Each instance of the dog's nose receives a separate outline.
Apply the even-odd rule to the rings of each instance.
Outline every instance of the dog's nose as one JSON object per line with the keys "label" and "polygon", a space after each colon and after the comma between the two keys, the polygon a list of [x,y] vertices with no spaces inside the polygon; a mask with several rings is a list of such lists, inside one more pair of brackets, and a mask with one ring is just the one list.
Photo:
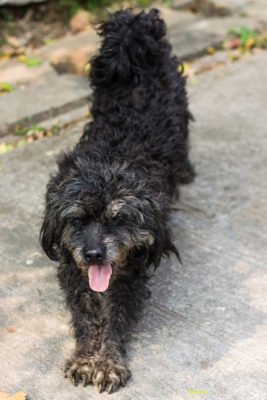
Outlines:
{"label": "dog's nose", "polygon": [[94,263],[92,262],[96,262],[98,263],[102,261],[104,256],[104,252],[102,248],[98,247],[98,248],[87,250],[85,253],[86,258],[89,262]]}

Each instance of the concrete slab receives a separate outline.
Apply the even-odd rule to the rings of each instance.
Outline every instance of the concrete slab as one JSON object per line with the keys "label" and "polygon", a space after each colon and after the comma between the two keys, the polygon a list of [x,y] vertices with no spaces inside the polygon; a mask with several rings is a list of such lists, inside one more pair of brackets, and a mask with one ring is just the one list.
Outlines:
{"label": "concrete slab", "polygon": [[173,0],[171,3],[171,8],[178,10],[183,10],[188,9],[193,10],[198,13],[203,14],[209,17],[220,16],[224,17],[225,16],[232,15],[249,16],[254,18],[267,24],[267,17],[266,0]]}
{"label": "concrete slab", "polygon": [[[195,399],[201,396],[213,400],[259,400],[266,397],[266,306],[266,213],[266,155],[267,151],[266,130],[267,121],[266,106],[267,53],[263,52],[222,68],[199,76],[196,84],[189,87],[191,107],[197,121],[191,127],[192,155],[198,174],[195,183],[183,188],[179,206],[186,210],[172,214],[172,224],[175,240],[181,252],[183,265],[178,265],[175,260],[164,261],[150,282],[152,297],[147,304],[144,317],[137,327],[129,346],[129,364],[133,375],[126,388],[113,395],[115,399],[130,400],[180,400]],[[1,178],[1,262],[0,271],[1,315],[1,338],[0,389],[11,394],[23,389],[31,400],[67,400],[106,399],[111,397],[105,394],[98,395],[93,387],[73,388],[63,377],[61,369],[64,360],[71,352],[73,345],[69,324],[69,316],[55,278],[56,266],[43,255],[38,244],[38,237],[43,207],[43,199],[48,173],[54,169],[55,155],[62,149],[73,146],[82,132],[82,123],[59,135],[34,142],[0,156]]]}
{"label": "concrete slab", "polygon": [[266,0],[200,0],[200,9],[207,14],[211,15],[222,10],[228,11],[233,14],[233,13],[243,15],[247,15],[255,18],[266,23],[267,23],[267,17]]}
{"label": "concrete slab", "polygon": [[32,67],[28,67],[24,62],[20,62],[16,59],[9,59],[1,61],[0,80],[2,82],[6,82],[17,85],[26,85],[31,83],[38,84],[45,84],[47,80],[49,81],[53,75],[57,76],[56,72],[49,62],[44,60],[42,61],[41,65]]}
{"label": "concrete slab", "polygon": [[13,131],[16,125],[23,126],[28,126],[53,117],[63,114],[72,109],[78,108],[87,103],[90,96],[90,91],[88,82],[86,77],[79,77],[69,74],[60,76],[56,74],[48,74],[46,80],[37,84],[32,83],[22,91],[15,91],[7,94],[0,97],[0,136],[4,136],[8,133]]}
{"label": "concrete slab", "polygon": [[[207,53],[207,49],[210,47],[218,47],[225,39],[229,29],[239,27],[244,25],[250,29],[261,29],[261,24],[255,20],[250,18],[244,18],[236,16],[222,18],[218,17],[210,18],[203,18],[196,20],[185,27],[180,26],[179,20],[171,25],[168,31],[171,44],[172,44],[174,51],[181,60],[188,60]],[[180,14],[180,11],[175,13]]]}
{"label": "concrete slab", "polygon": [[68,49],[69,52],[73,50],[77,49],[77,43],[82,47],[92,45],[96,46],[99,42],[100,39],[95,30],[89,29],[89,30],[82,32],[78,34],[70,34],[66,35],[63,39],[53,42],[47,45],[43,46],[36,50],[36,54],[43,57],[48,59],[52,56],[63,51],[63,49]]}

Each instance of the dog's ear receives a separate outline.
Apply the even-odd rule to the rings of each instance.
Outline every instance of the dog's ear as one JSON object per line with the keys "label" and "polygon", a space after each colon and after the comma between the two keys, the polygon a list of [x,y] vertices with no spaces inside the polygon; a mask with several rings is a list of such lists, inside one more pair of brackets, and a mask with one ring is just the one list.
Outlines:
{"label": "dog's ear", "polygon": [[154,242],[150,249],[149,256],[149,265],[153,264],[155,269],[158,267],[161,261],[162,257],[169,256],[172,251],[175,254],[180,262],[181,261],[178,250],[172,241],[170,232],[167,226],[162,222],[155,228],[154,235]]}
{"label": "dog's ear", "polygon": [[59,249],[60,238],[62,226],[61,227],[60,219],[58,213],[53,205],[49,202],[47,202],[43,223],[40,232],[40,243],[44,251],[50,259],[57,261],[59,260],[58,247]]}

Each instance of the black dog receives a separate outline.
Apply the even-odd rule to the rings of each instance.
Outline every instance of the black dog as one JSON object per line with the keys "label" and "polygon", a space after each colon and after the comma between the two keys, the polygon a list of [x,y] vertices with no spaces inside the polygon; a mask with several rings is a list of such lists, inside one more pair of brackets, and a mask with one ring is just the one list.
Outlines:
{"label": "black dog", "polygon": [[66,363],[65,374],[74,385],[92,383],[101,391],[113,392],[126,382],[129,374],[124,357],[124,346],[126,337],[137,318],[144,298],[148,297],[147,280],[147,269],[150,265],[159,266],[162,256],[174,252],[178,257],[178,252],[172,242],[167,220],[173,199],[177,198],[179,184],[191,182],[195,173],[188,159],[188,122],[191,116],[188,110],[184,79],[176,57],[171,55],[171,47],[165,37],[166,29],[157,10],[153,9],[147,14],[143,12],[136,14],[131,10],[119,11],[109,20],[101,25],[99,31],[103,39],[99,54],[92,59],[90,77],[93,90],[92,122],[87,126],[81,140],[70,153],[61,154],[58,160],[58,171],[51,179],[47,188],[45,216],[40,235],[42,247],[50,258],[60,262],[58,276],[62,289],[66,292],[67,303],[71,311],[77,346],[72,358]]}

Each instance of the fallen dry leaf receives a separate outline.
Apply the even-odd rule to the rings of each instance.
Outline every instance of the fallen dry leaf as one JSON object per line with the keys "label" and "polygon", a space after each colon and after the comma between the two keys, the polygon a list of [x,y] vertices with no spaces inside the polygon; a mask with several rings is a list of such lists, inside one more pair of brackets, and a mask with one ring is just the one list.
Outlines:
{"label": "fallen dry leaf", "polygon": [[0,391],[0,400],[9,400],[10,398],[10,397],[7,393]]}
{"label": "fallen dry leaf", "polygon": [[0,391],[0,400],[27,400],[27,396],[25,392],[21,391],[17,392],[14,396],[10,396],[10,395],[4,392]]}
{"label": "fallen dry leaf", "polygon": [[12,150],[14,146],[11,144],[4,143],[0,143],[0,154],[3,153],[8,152],[6,151]]}
{"label": "fallen dry leaf", "polygon": [[218,62],[214,62],[206,65],[201,66],[200,68],[195,71],[195,75],[201,74],[201,73],[212,70],[220,66],[224,65],[224,62],[222,61],[216,61]]}
{"label": "fallen dry leaf", "polygon": [[209,54],[213,54],[215,51],[216,50],[212,47],[208,47],[207,49],[207,53]]}
{"label": "fallen dry leaf", "polygon": [[246,50],[250,50],[255,43],[255,38],[251,37],[245,42],[245,46],[244,46]]}
{"label": "fallen dry leaf", "polygon": [[25,392],[20,391],[18,392],[13,396],[9,399],[12,400],[26,400],[27,398],[27,396]]}

